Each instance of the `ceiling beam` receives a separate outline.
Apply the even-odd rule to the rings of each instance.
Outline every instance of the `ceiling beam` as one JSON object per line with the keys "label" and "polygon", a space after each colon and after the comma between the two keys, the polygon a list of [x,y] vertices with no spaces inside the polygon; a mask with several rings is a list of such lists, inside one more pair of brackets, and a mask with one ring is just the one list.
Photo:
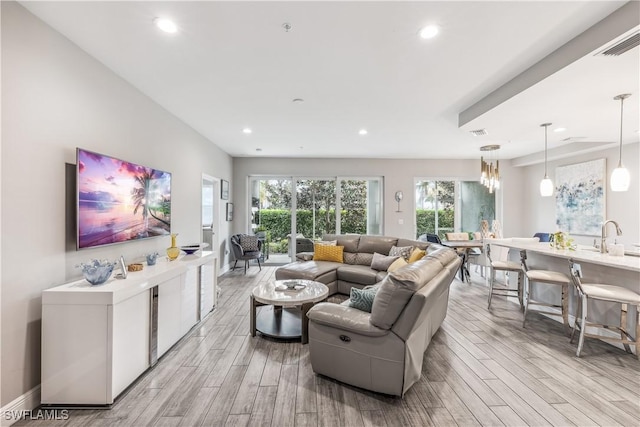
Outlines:
{"label": "ceiling beam", "polygon": [[[548,161],[551,161],[599,151],[616,147],[618,146],[618,142],[575,142],[552,149],[549,149],[547,153]],[[511,159],[511,166],[516,167],[523,167],[543,163],[544,161],[544,152],[540,152]]]}
{"label": "ceiling beam", "polygon": [[638,18],[640,14],[640,1],[630,1],[576,37],[557,49],[529,68],[460,113],[458,117],[458,126],[461,127],[485,113],[572,63],[638,26]]}

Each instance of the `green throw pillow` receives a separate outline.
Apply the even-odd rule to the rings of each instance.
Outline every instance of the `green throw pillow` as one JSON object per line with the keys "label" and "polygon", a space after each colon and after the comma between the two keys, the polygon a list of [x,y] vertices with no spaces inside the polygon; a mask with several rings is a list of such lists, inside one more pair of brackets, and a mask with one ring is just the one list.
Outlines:
{"label": "green throw pillow", "polygon": [[361,289],[355,288],[351,288],[350,295],[350,299],[349,306],[365,312],[371,312],[372,307],[376,292],[377,292],[378,288]]}

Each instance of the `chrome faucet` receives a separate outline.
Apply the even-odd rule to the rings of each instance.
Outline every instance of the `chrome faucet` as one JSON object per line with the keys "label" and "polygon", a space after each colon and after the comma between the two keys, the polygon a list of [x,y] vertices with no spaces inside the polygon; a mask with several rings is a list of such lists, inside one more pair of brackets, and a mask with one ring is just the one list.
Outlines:
{"label": "chrome faucet", "polygon": [[617,235],[620,236],[622,235],[622,231],[617,222],[613,220],[607,220],[603,223],[602,227],[601,238],[600,252],[603,253],[607,253],[606,246],[606,239],[607,237],[606,232],[606,228],[607,224],[612,223],[615,225]]}

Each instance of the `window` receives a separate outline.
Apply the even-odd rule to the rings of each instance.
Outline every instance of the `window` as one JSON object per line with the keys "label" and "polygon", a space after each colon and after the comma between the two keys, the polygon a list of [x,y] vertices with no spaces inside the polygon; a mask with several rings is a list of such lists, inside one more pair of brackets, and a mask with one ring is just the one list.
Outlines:
{"label": "window", "polygon": [[340,233],[344,234],[349,233],[378,235],[382,234],[382,182],[381,178],[360,179],[344,178],[340,179]]}
{"label": "window", "polygon": [[382,234],[383,190],[383,182],[381,177],[256,177],[251,177],[250,182],[250,233],[262,233],[267,243],[267,254],[292,257],[296,255],[289,248],[290,236],[303,235],[307,239],[318,240],[323,234],[344,233],[371,234]]}
{"label": "window", "polygon": [[476,181],[440,180],[417,179],[415,188],[416,212],[416,238],[427,233],[436,234],[443,240],[445,233],[454,231],[471,232],[479,231],[481,220],[485,219],[490,223],[495,217],[495,193],[489,193],[488,189]]}
{"label": "window", "polygon": [[336,179],[299,179],[296,183],[296,220],[295,229],[297,234],[301,234],[313,240],[319,240],[323,234],[336,233]]}
{"label": "window", "polygon": [[455,181],[436,181],[420,180],[416,182],[416,213],[417,237],[427,233],[436,234],[444,239],[444,233],[454,231],[455,197]]}

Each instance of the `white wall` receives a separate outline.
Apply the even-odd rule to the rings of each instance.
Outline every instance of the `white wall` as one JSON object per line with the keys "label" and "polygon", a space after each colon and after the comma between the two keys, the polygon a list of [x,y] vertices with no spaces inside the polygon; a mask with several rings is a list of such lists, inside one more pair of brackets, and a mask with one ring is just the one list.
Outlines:
{"label": "white wall", "polygon": [[[67,189],[69,164],[75,164],[75,147],[81,147],[159,169],[172,172],[172,229],[179,233],[178,242],[184,244],[200,241],[200,193],[202,173],[230,181],[233,162],[229,156],[17,4],[12,2],[2,2],[2,190],[2,258],[1,275],[2,309],[1,402],[3,406],[40,383],[40,347],[41,291],[82,275],[74,265],[92,258],[118,258],[122,253],[128,261],[154,250],[162,251],[171,244],[168,237],[76,252],[73,244],[74,222],[73,216],[74,188]],[[229,225],[223,216],[220,242],[227,239]]]}
{"label": "white wall", "polygon": [[[640,242],[640,204],[639,165],[640,161],[639,144],[635,143],[623,146],[623,163],[629,169],[631,176],[631,184],[628,192],[611,192],[609,185],[609,180],[612,170],[618,165],[619,152],[616,148],[550,161],[548,165],[549,176],[555,181],[555,167],[578,163],[591,160],[605,158],[607,167],[606,208],[605,219],[614,219],[620,224],[623,234],[619,241],[628,245]],[[523,229],[526,235],[536,232],[553,232],[557,231],[555,220],[555,197],[542,198],[539,193],[539,184],[544,174],[544,164],[523,167],[523,187],[525,210]],[[573,236],[578,243],[587,244],[592,244],[594,237],[580,236]],[[609,232],[613,234],[613,227]]]}
{"label": "white wall", "polygon": [[[312,159],[290,158],[233,158],[234,182],[234,232],[248,232],[248,177],[261,175],[322,177],[327,176],[384,176],[384,234],[397,237],[414,238],[415,222],[414,206],[415,200],[414,179],[423,177],[432,178],[458,178],[477,180],[479,175],[480,162],[479,155],[477,160],[407,160],[375,159]],[[521,169],[510,168],[509,161],[500,162],[504,185],[497,198],[498,210],[498,218],[502,217],[505,235],[521,235],[520,220],[522,214]],[[401,203],[401,213],[397,213],[397,203],[393,197],[398,189],[404,193],[404,199]],[[403,220],[403,225],[399,224],[399,220]],[[502,203],[503,199],[510,202]]]}

